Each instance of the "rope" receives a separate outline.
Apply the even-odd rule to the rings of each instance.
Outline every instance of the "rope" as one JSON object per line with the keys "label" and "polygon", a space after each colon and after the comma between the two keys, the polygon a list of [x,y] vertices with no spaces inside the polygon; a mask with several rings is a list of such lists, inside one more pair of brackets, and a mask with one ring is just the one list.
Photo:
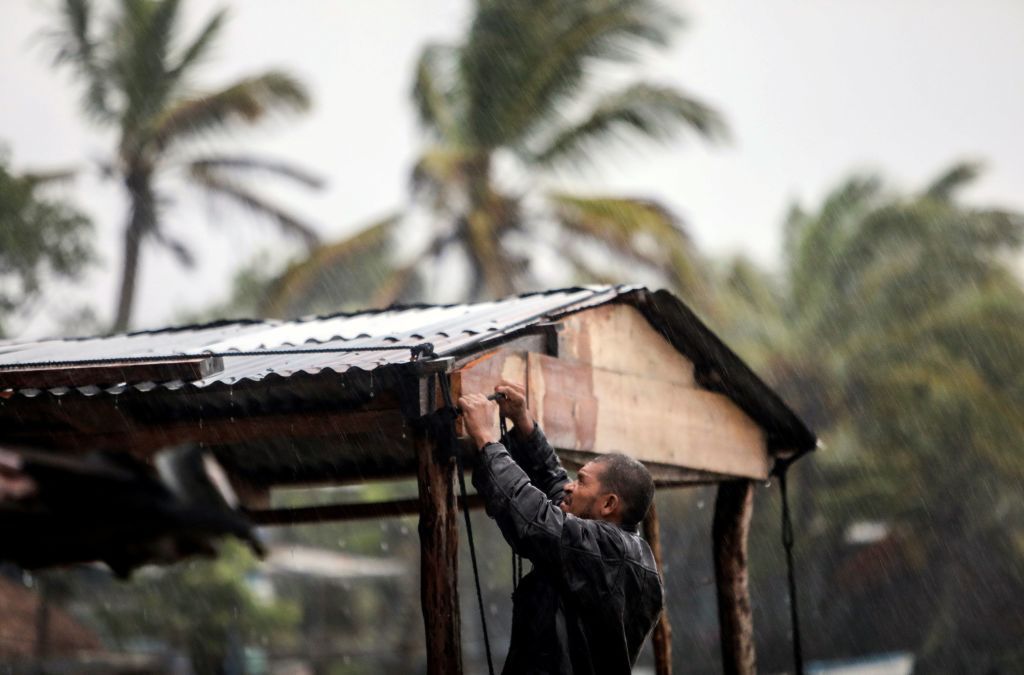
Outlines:
{"label": "rope", "polygon": [[789,504],[786,477],[790,462],[782,461],[776,468],[775,472],[779,479],[782,509],[782,515],[781,538],[786,557],[787,575],[793,648],[794,667],[796,675],[804,675],[804,668],[797,598],[797,592],[794,569],[794,548],[795,540]]}
{"label": "rope", "polygon": [[474,539],[469,508],[466,507],[467,501],[467,490],[462,459],[455,438],[454,419],[458,411],[452,400],[451,387],[450,381],[447,375],[441,374],[439,380],[446,410],[450,416],[446,431],[449,437],[450,447],[456,457],[458,481],[463,504],[463,511],[479,609],[486,657],[489,675],[494,675],[490,644]]}

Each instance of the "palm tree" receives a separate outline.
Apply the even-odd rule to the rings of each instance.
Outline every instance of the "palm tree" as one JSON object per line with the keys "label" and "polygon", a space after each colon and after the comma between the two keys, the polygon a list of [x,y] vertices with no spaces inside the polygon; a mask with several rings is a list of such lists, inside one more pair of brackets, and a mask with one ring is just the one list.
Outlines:
{"label": "palm tree", "polygon": [[124,262],[113,330],[126,330],[132,314],[141,245],[147,240],[168,246],[184,264],[190,264],[191,256],[186,244],[171,239],[161,226],[161,215],[166,199],[158,184],[164,175],[178,171],[189,183],[269,217],[287,233],[300,237],[312,249],[319,239],[310,226],[244,185],[239,179],[245,172],[264,172],[315,188],[321,183],[309,173],[284,163],[251,156],[202,155],[189,148],[190,144],[261,120],[274,112],[300,112],[309,108],[309,98],[302,84],[289,74],[273,70],[244,78],[214,92],[196,88],[194,76],[216,40],[227,17],[221,9],[187,42],[181,34],[181,0],[119,0],[109,16],[96,17],[97,4],[88,0],[63,0],[60,9],[60,25],[56,34],[56,64],[71,66],[84,85],[83,109],[95,123],[118,130],[117,154],[107,170],[121,181],[127,191],[129,210],[124,236]]}
{"label": "palm tree", "polygon": [[[919,193],[904,197],[889,191],[877,176],[856,176],[831,193],[817,212],[793,208],[785,227],[785,262],[781,280],[743,263],[733,264],[726,281],[733,308],[724,330],[742,342],[771,344],[773,351],[749,350],[777,387],[825,439],[830,449],[797,470],[805,500],[799,510],[816,530],[818,567],[828,567],[850,521],[885,521],[904,537],[914,575],[895,598],[865,599],[878,605],[843,608],[831,636],[840,651],[852,634],[848,616],[865,616],[883,604],[918,603],[928,620],[903,621],[893,630],[921,641],[912,648],[938,670],[1014,670],[1003,658],[1018,647],[1007,637],[1024,622],[1024,616],[992,608],[1024,591],[1021,550],[1012,543],[1024,534],[1024,510],[1017,496],[1024,477],[1024,416],[1024,290],[1008,268],[1007,255],[1024,244],[1024,216],[999,210],[965,206],[957,197],[977,174],[977,167],[962,163],[945,172]],[[878,616],[860,621],[856,630],[870,630],[884,624]],[[832,588],[828,606],[841,608],[843,589]],[[871,648],[862,637],[857,649]]]}
{"label": "palm tree", "polygon": [[[473,22],[461,45],[431,44],[424,48],[416,65],[413,99],[429,143],[412,170],[413,193],[426,208],[427,242],[388,279],[375,301],[385,302],[407,287],[410,271],[459,253],[469,263],[470,297],[500,296],[529,285],[526,249],[546,246],[556,251],[585,279],[607,278],[591,243],[621,259],[658,271],[681,288],[691,288],[698,280],[692,246],[678,220],[663,206],[648,200],[608,196],[597,197],[568,194],[546,187],[553,172],[596,161],[613,141],[668,141],[685,128],[711,140],[725,136],[725,125],[715,110],[674,88],[642,82],[608,90],[603,81],[610,65],[633,63],[644,48],[665,46],[681,20],[657,0],[587,0],[578,2],[478,0]],[[276,306],[284,307],[308,287],[300,280],[318,278],[310,269],[323,263],[312,259],[289,270],[280,286],[291,294],[276,298]],[[367,242],[394,234],[404,223],[391,218],[356,235]],[[356,240],[325,255],[332,265],[350,264],[364,248]],[[515,176],[525,177],[524,185],[512,190],[506,184]],[[498,163],[515,167],[500,173]]]}

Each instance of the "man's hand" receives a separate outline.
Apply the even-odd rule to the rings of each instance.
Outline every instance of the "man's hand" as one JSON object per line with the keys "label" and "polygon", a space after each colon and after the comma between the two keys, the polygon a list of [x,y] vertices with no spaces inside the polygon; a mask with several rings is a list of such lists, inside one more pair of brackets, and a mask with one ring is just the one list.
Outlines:
{"label": "man's hand", "polygon": [[463,419],[466,430],[478,450],[487,444],[497,441],[493,429],[495,420],[497,419],[498,405],[488,400],[484,395],[477,393],[470,393],[459,397],[458,404],[462,411]]}
{"label": "man's hand", "polygon": [[503,381],[494,388],[496,393],[503,394],[504,398],[499,400],[499,406],[502,415],[512,420],[516,430],[524,438],[530,435],[534,429],[534,420],[527,407],[525,386],[507,381]]}

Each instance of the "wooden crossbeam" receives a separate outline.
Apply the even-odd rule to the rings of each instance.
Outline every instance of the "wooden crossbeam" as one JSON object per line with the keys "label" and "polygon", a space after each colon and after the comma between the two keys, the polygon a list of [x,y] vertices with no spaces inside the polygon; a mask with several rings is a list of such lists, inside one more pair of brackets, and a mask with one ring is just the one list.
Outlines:
{"label": "wooden crossbeam", "polygon": [[[339,522],[373,518],[406,516],[420,513],[421,499],[416,498],[370,503],[337,504],[277,509],[247,510],[247,515],[256,525],[288,525],[327,522]],[[458,497],[459,508],[481,508],[483,504],[482,496],[472,493],[466,500]]]}
{"label": "wooden crossbeam", "polygon": [[378,432],[384,430],[401,432],[405,425],[405,419],[398,409],[358,411],[338,411],[326,413],[305,413],[194,420],[153,426],[143,425],[120,415],[106,431],[60,430],[41,434],[38,429],[9,429],[5,435],[8,441],[17,444],[22,434],[35,445],[42,441],[49,447],[84,451],[97,450],[112,450],[129,451],[137,455],[147,455],[161,448],[191,442],[203,443],[207,445],[227,445],[270,438],[304,438],[331,437],[349,434]]}

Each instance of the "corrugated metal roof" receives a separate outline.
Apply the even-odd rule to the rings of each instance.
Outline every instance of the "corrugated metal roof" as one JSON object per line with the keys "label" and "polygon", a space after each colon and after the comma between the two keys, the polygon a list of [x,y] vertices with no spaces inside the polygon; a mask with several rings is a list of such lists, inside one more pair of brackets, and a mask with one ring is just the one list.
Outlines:
{"label": "corrugated metal roof", "polygon": [[[650,291],[640,286],[594,286],[548,291],[477,304],[402,307],[289,321],[239,321],[173,328],[96,338],[0,342],[0,368],[30,364],[81,364],[162,357],[221,355],[225,367],[204,379],[195,381],[108,383],[45,390],[19,389],[17,395],[34,398],[44,393],[57,397],[131,393],[135,406],[151,398],[146,392],[202,389],[208,406],[236,406],[243,383],[282,381],[292,386],[263,386],[245,401],[262,409],[279,405],[279,398],[310,396],[306,385],[330,383],[323,373],[351,373],[344,381],[352,383],[382,367],[398,368],[412,360],[411,348],[430,342],[437,356],[461,355],[484,350],[525,329],[578,311],[616,301],[634,305],[665,338],[692,361],[701,386],[725,394],[766,430],[772,450],[805,452],[815,448],[816,438],[795,413],[679,299],[667,291]],[[202,406],[202,402],[183,397],[182,406]],[[0,392],[0,410],[4,402],[13,392]],[[158,407],[166,413],[169,399]]]}
{"label": "corrugated metal roof", "polygon": [[[187,383],[168,382],[157,385],[172,389],[187,385],[203,388],[216,383],[229,385],[246,380],[257,381],[272,375],[287,377],[297,373],[317,374],[323,371],[342,373],[354,368],[369,371],[383,366],[410,362],[411,348],[429,341],[438,357],[454,353],[474,345],[565,314],[616,299],[620,295],[641,290],[634,286],[597,286],[536,293],[490,302],[441,306],[419,306],[310,318],[292,321],[229,322],[92,338],[0,343],[0,368],[13,366],[88,363],[187,356],[222,355],[225,368],[202,380]],[[112,394],[122,393],[125,386],[84,386],[69,390],[65,388],[48,390],[58,396],[72,391],[91,396],[102,391]],[[143,392],[154,388],[157,383],[136,383],[131,386]],[[29,396],[39,394],[38,390],[24,389],[18,393]]]}

